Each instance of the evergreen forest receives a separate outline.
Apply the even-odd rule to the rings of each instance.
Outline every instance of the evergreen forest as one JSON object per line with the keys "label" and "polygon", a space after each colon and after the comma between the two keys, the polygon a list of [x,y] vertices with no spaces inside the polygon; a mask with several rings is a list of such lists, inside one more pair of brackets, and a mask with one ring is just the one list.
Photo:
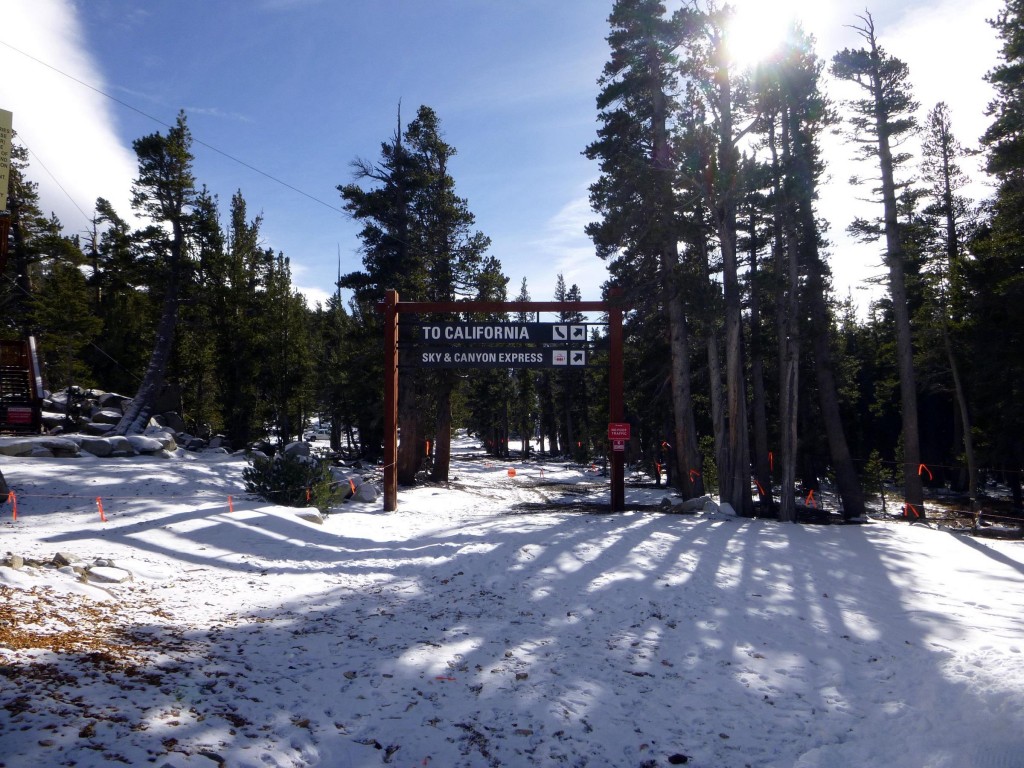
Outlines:
{"label": "evergreen forest", "polygon": [[[789,521],[810,492],[833,488],[847,517],[858,517],[884,487],[906,514],[924,518],[930,490],[949,489],[976,506],[990,483],[1006,485],[1020,510],[1024,455],[1024,258],[1024,0],[1008,0],[992,23],[1002,47],[987,79],[995,91],[984,136],[963,144],[946,104],[919,104],[908,65],[888,53],[870,12],[851,20],[861,44],[822,60],[799,27],[774,57],[750,71],[734,72],[726,57],[728,7],[712,2],[617,1],[608,20],[608,60],[599,76],[598,131],[584,152],[598,173],[590,191],[595,269],[608,270],[604,290],[626,306],[626,416],[633,429],[627,460],[689,498],[713,491],[746,517],[770,506]],[[116,432],[143,430],[158,401],[171,401],[193,435],[222,435],[235,450],[260,440],[295,441],[312,422],[330,424],[332,449],[372,462],[382,457],[384,367],[382,301],[391,288],[405,301],[584,301],[577,285],[512,284],[453,178],[442,116],[424,104],[373,148],[353,147],[351,168],[338,170],[338,206],[358,222],[362,269],[339,275],[333,297],[311,307],[293,285],[289,256],[265,244],[263,217],[249,210],[242,189],[225,201],[194,176],[193,138],[184,111],[171,126],[133,141],[139,169],[131,190],[134,217],[96,199],[91,231],[69,233],[39,198],[28,153],[14,141],[9,182],[10,236],[0,290],[1,333],[9,338],[35,337],[43,357],[46,389],[95,388],[134,398]],[[607,455],[608,391],[605,332],[594,324],[592,363],[581,369],[402,369],[399,396],[399,482],[447,481],[452,433],[466,428],[496,457],[518,457],[521,437],[536,438],[523,449],[594,463]],[[861,157],[861,188],[878,215],[870,219],[823,221],[817,213],[818,187],[829,170],[821,136],[836,129]],[[861,315],[832,285],[830,228],[874,243],[884,267],[880,297]],[[968,158],[980,153],[993,195],[982,202],[966,198]],[[832,100],[822,85],[825,73],[852,86],[853,99]],[[462,321],[533,321],[526,315],[464,315]],[[567,312],[546,321],[585,322],[581,313]]]}

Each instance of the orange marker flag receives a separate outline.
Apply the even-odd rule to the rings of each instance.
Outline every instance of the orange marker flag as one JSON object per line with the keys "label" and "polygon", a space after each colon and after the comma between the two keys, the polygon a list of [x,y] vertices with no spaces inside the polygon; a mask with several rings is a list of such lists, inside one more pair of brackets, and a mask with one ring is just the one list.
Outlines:
{"label": "orange marker flag", "polygon": [[934,480],[933,475],[929,468],[924,463],[920,463],[918,470],[918,475],[921,476],[925,472],[927,472],[929,480]]}
{"label": "orange marker flag", "polygon": [[814,497],[814,492],[812,488],[808,494],[805,501],[806,505],[817,509],[817,503]]}

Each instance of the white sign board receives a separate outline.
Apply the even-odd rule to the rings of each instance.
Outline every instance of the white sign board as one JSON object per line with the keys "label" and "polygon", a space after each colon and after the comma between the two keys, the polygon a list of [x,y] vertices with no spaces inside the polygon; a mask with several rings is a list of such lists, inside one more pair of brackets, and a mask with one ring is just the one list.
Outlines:
{"label": "white sign board", "polygon": [[7,211],[11,152],[11,143],[13,131],[13,114],[9,111],[0,109],[0,212]]}

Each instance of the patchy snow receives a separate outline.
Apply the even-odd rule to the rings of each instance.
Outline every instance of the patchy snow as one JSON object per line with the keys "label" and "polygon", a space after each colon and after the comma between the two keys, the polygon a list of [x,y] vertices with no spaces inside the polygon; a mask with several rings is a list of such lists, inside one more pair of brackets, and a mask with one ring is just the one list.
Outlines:
{"label": "patchy snow", "polygon": [[[384,514],[380,504],[343,506],[318,525],[243,493],[240,458],[4,459],[3,470],[19,499],[16,522],[10,504],[0,507],[0,549],[32,561],[64,553],[81,558],[80,566],[0,568],[0,766],[321,766],[697,766],[701,768],[831,768],[869,765],[933,768],[1006,768],[1024,765],[1024,552],[1020,542],[985,540],[905,523],[810,527],[706,513],[684,516],[653,511],[587,515],[579,502],[607,500],[607,487],[597,474],[566,465],[488,462],[465,441],[458,446],[450,488],[426,486],[400,492],[398,512]],[[627,488],[628,503],[656,504],[664,492]],[[526,506],[561,501],[577,504],[555,512]],[[115,569],[131,573],[130,581],[111,581]]]}

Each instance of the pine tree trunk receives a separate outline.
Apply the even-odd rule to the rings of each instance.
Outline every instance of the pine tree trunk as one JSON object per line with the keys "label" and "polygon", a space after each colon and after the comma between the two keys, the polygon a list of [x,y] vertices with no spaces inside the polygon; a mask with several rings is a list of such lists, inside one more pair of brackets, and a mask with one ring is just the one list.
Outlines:
{"label": "pine tree trunk", "polygon": [[753,515],[753,502],[750,487],[750,457],[742,335],[742,300],[738,277],[736,250],[736,212],[734,184],[737,175],[732,116],[731,85],[727,68],[724,64],[717,71],[715,77],[718,95],[718,174],[720,183],[716,192],[715,216],[723,262],[723,282],[725,321],[725,349],[729,456],[727,467],[720,468],[723,485],[722,498],[732,504],[737,514],[748,517]]}
{"label": "pine tree trunk", "polygon": [[399,389],[399,408],[398,421],[401,434],[397,459],[397,480],[400,485],[414,485],[421,462],[421,445],[422,437],[419,420],[418,393],[412,376],[400,376]]}
{"label": "pine tree trunk", "polygon": [[[814,356],[814,368],[820,408],[839,494],[842,503],[844,519],[864,517],[865,504],[863,491],[844,430],[830,341],[831,319],[826,300],[827,290],[824,265],[819,253],[817,225],[814,218],[812,189],[807,185],[800,185],[798,206],[806,258],[807,283],[804,297],[810,316],[809,332]],[[797,174],[800,178],[809,179],[812,173],[809,157],[812,149],[804,139],[801,131],[794,134],[794,151]]]}
{"label": "pine tree trunk", "polygon": [[680,299],[674,289],[675,283],[666,258],[662,258],[662,267],[665,301],[668,311],[672,407],[674,419],[674,432],[677,486],[685,499],[694,498],[704,492],[701,474],[703,468],[698,445],[693,410],[690,370],[690,357],[687,324]]}
{"label": "pine tree trunk", "polygon": [[786,285],[779,298],[780,316],[780,441],[781,481],[779,521],[796,522],[796,512],[795,486],[798,442],[799,390],[799,336],[797,310],[798,270],[794,233],[788,231],[783,274],[787,276]]}
{"label": "pine tree trunk", "polygon": [[968,491],[972,509],[978,507],[977,481],[978,475],[974,451],[972,427],[967,399],[956,358],[949,335],[947,324],[943,318],[942,330],[944,344],[950,369],[954,384],[954,388],[961,425],[962,438],[968,474]]}
{"label": "pine tree trunk", "polygon": [[[875,101],[875,115],[883,204],[886,251],[885,261],[889,271],[889,287],[892,303],[895,328],[897,365],[899,376],[904,460],[903,471],[905,503],[914,508],[907,513],[912,518],[925,519],[922,479],[918,473],[921,461],[919,438],[919,424],[911,326],[905,284],[904,253],[900,237],[893,162],[886,109],[878,86],[874,89]],[[875,74],[875,82],[881,83],[881,74]]]}
{"label": "pine tree trunk", "polygon": [[[724,389],[721,362],[721,355],[716,326],[717,321],[716,308],[713,304],[704,314],[705,334],[705,343],[708,365],[708,384],[712,423],[715,461],[719,483],[718,491],[720,498],[726,499],[729,485],[728,475],[724,474],[729,460],[729,452],[727,423],[723,398]],[[711,280],[707,238],[701,238],[698,249],[700,256],[698,266],[705,289],[710,293],[715,290]],[[706,485],[701,481],[702,488],[706,489]]]}
{"label": "pine tree trunk", "polygon": [[163,385],[168,364],[172,355],[180,305],[179,294],[184,258],[184,233],[180,223],[174,222],[170,251],[169,278],[165,293],[153,351],[142,381],[136,394],[111,434],[117,435],[138,434],[144,432]]}
{"label": "pine tree trunk", "polygon": [[684,498],[693,498],[703,491],[702,468],[694,418],[691,385],[688,330],[676,272],[679,262],[678,238],[671,220],[674,203],[672,180],[673,167],[667,123],[668,103],[660,81],[661,63],[657,48],[652,41],[646,51],[653,111],[651,124],[652,158],[654,169],[661,172],[655,198],[656,208],[665,219],[656,222],[663,232],[658,266],[663,292],[663,309],[667,317],[669,331],[671,390],[674,424],[675,453],[678,485]]}
{"label": "pine tree trunk", "polygon": [[829,337],[831,324],[826,305],[823,281],[816,273],[820,268],[820,262],[813,267],[808,287],[808,300],[811,316],[810,330],[815,360],[814,368],[818,387],[819,401],[839,493],[842,502],[844,519],[863,517],[865,513],[865,504],[863,491],[849,447],[843,425]]}
{"label": "pine tree trunk", "polygon": [[773,495],[767,421],[767,399],[764,380],[764,357],[758,289],[758,270],[756,248],[753,244],[754,227],[752,225],[752,244],[750,256],[750,277],[751,287],[750,310],[751,338],[750,350],[754,451],[755,475],[757,479],[761,510],[764,514],[773,507]]}
{"label": "pine tree trunk", "polygon": [[721,361],[717,334],[711,328],[706,337],[706,346],[708,365],[709,393],[711,408],[715,457],[715,463],[719,469],[718,474],[720,483],[719,494],[721,498],[725,499],[725,491],[721,485],[723,468],[727,466],[729,457],[728,434],[726,424],[725,406],[722,395],[723,391]]}
{"label": "pine tree trunk", "polygon": [[913,507],[908,516],[924,519],[923,486],[922,479],[918,473],[921,462],[920,454],[916,383],[913,361],[913,350],[902,257],[902,251],[898,249],[896,253],[889,256],[890,288],[895,323],[897,364],[899,373],[904,461],[903,468],[905,503]]}
{"label": "pine tree trunk", "polygon": [[452,422],[451,407],[451,395],[454,384],[447,375],[437,392],[437,415],[435,433],[434,458],[431,479],[436,482],[448,482],[449,478],[451,455],[451,426]]}
{"label": "pine tree trunk", "polygon": [[563,383],[563,398],[562,407],[564,431],[567,454],[570,456],[576,456],[576,441],[575,428],[572,411],[572,391],[570,379],[568,372],[563,372],[561,376]]}

